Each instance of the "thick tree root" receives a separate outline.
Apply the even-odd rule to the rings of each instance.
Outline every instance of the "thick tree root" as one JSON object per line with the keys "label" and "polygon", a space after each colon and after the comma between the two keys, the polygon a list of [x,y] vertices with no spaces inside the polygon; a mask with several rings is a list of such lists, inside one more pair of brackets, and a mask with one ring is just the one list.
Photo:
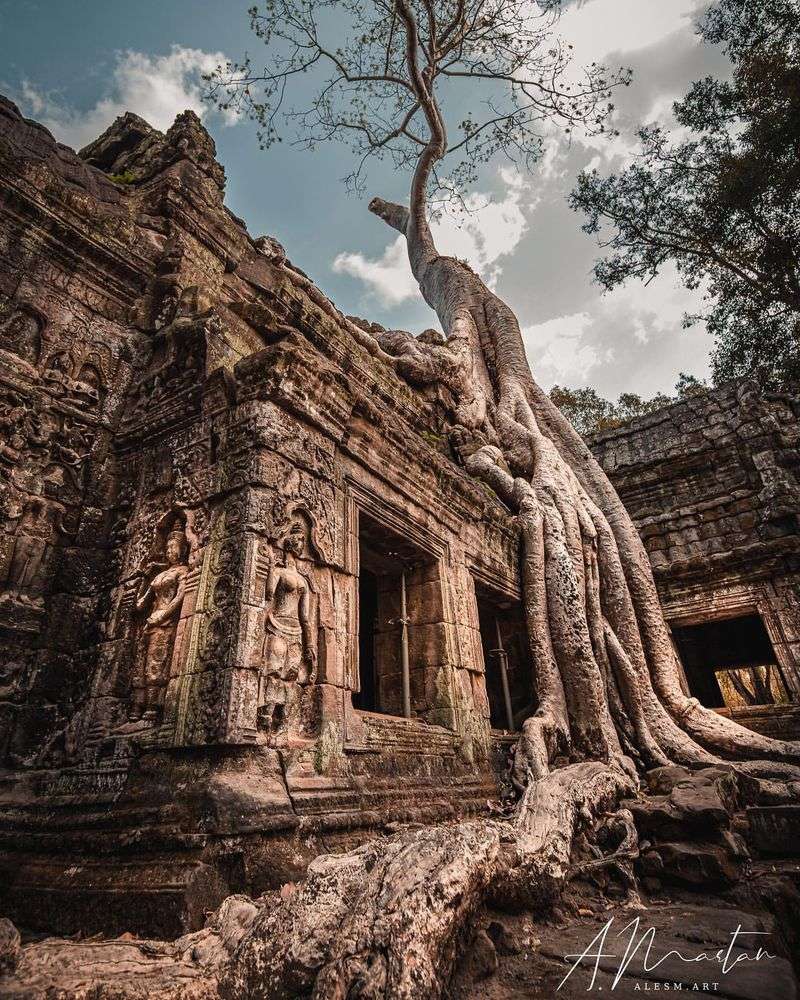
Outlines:
{"label": "thick tree root", "polygon": [[288,998],[300,995],[333,1000],[340,997],[385,998],[439,997],[441,977],[447,975],[455,960],[459,940],[496,870],[501,836],[497,823],[476,822],[404,832],[344,854],[323,856],[311,864],[306,881],[281,905],[264,911],[241,946],[222,983],[223,997]]}
{"label": "thick tree root", "polygon": [[499,877],[492,893],[495,902],[527,909],[544,910],[552,904],[569,875],[573,842],[576,834],[592,827],[602,813],[615,810],[621,799],[634,795],[639,785],[632,763],[623,758],[609,765],[598,762],[587,762],[566,766],[530,783],[521,800],[513,820],[515,859]]}
{"label": "thick tree root", "polygon": [[310,865],[305,882],[252,901],[232,896],[212,919],[208,928],[169,944],[150,942],[43,942],[29,946],[15,976],[0,981],[0,993],[19,999],[47,994],[95,1000],[124,1000],[145,995],[160,1000],[197,1000],[215,997],[242,1000],[283,1000],[304,997],[316,1000],[341,1000],[355,996],[367,1000],[436,1000],[441,997],[460,952],[467,942],[474,914],[490,898],[507,906],[532,906],[541,911],[552,902],[571,873],[570,858],[574,836],[635,791],[638,782],[625,761],[608,765],[595,762],[566,766],[531,784],[511,821],[483,820],[411,830],[370,842],[346,854],[321,856]]}
{"label": "thick tree root", "polygon": [[607,761],[626,753],[644,768],[673,763],[701,766],[727,760],[771,759],[800,764],[800,744],[766,738],[706,709],[681,689],[677,660],[662,613],[647,554],[627,511],[585,443],[532,378],[516,315],[466,264],[438,254],[425,215],[425,187],[438,153],[434,143],[420,158],[411,191],[410,209],[374,198],[369,209],[406,238],[410,265],[426,301],[437,312],[447,339],[434,347],[423,339],[388,337],[384,352],[395,355],[395,369],[412,383],[440,386],[452,401],[453,443],[469,472],[489,484],[520,518],[524,547],[522,582],[531,652],[536,672],[537,712],[524,731],[513,780],[521,790],[529,777],[542,778],[556,755]]}

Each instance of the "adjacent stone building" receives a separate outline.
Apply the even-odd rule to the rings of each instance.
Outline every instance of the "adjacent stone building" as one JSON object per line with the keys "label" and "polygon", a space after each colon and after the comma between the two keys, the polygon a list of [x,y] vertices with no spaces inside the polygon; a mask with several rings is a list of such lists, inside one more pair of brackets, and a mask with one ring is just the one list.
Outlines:
{"label": "adjacent stone building", "polygon": [[[362,321],[344,318],[271,238],[253,239],[223,204],[224,176],[209,135],[189,111],[164,135],[128,114],[78,156],[0,98],[0,910],[29,928],[180,933],[231,892],[280,886],[322,851],[349,845],[402,821],[439,821],[481,811],[498,796],[509,735],[534,708],[533,677],[520,603],[517,524],[494,494],[463,471],[448,443],[445,400],[411,388],[371,354]],[[760,615],[788,698],[798,693],[797,399],[762,399],[747,387],[679,404],[594,443],[645,537],[679,647],[683,626]]]}
{"label": "adjacent stone building", "polygon": [[800,396],[760,393],[753,384],[742,383],[691,396],[620,428],[595,435],[592,450],[606,470],[640,531],[650,558],[662,602],[685,671],[687,688],[705,704],[733,714],[743,723],[774,735],[797,735],[797,711],[779,704],[800,700]]}

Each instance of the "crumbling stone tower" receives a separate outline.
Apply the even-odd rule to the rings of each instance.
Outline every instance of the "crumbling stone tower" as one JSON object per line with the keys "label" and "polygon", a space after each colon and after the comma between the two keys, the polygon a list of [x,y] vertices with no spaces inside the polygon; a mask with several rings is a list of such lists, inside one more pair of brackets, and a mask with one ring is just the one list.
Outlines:
{"label": "crumbling stone tower", "polygon": [[231,891],[277,886],[326,845],[347,844],[394,821],[439,819],[470,813],[498,793],[491,757],[532,706],[531,675],[520,638],[516,524],[496,497],[468,476],[449,454],[439,399],[410,389],[346,332],[339,312],[270,238],[254,239],[223,204],[224,175],[208,133],[189,111],[165,135],[128,113],[78,156],[0,99],[0,487],[4,512],[0,540],[0,839],[4,858],[2,910],[28,926],[86,930],[102,912],[103,927],[177,933]]}

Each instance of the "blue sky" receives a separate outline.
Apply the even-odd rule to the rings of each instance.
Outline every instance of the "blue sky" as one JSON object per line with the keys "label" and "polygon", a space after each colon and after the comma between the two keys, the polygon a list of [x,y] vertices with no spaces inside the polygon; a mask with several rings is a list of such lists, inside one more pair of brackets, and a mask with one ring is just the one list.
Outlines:
{"label": "blue sky", "polygon": [[[228,177],[227,204],[246,221],[252,235],[272,234],[342,309],[391,326],[418,331],[436,322],[411,281],[401,242],[365,209],[370,194],[404,201],[407,179],[388,167],[373,169],[364,200],[348,195],[340,180],[352,166],[347,149],[333,144],[308,152],[285,143],[267,152],[259,151],[251,122],[228,121],[200,104],[199,75],[223,56],[239,58],[247,49],[257,62],[263,47],[250,33],[245,3],[231,0],[139,0],[135,3],[81,0],[0,0],[0,90],[19,104],[24,113],[45,123],[62,142],[78,147],[96,136],[123,110],[135,111],[159,128],[166,128],[178,111],[194,106],[214,137]],[[607,396],[630,390],[646,395],[671,390],[679,370],[705,376],[710,342],[700,326],[686,333],[680,329],[680,314],[698,303],[667,273],[647,287],[632,285],[605,297],[591,281],[591,264],[597,252],[593,240],[580,231],[581,219],[568,210],[565,199],[579,170],[590,163],[605,171],[622,165],[631,154],[633,128],[642,120],[669,120],[671,103],[693,79],[725,69],[720,55],[699,45],[691,25],[702,0],[588,0],[570,7],[560,29],[581,60],[633,66],[635,83],[618,100],[620,138],[611,144],[552,138],[540,167],[531,175],[491,165],[477,183],[475,202],[485,206],[461,228],[444,221],[437,236],[443,249],[468,259],[518,312],[534,374],[542,384],[592,385]]]}

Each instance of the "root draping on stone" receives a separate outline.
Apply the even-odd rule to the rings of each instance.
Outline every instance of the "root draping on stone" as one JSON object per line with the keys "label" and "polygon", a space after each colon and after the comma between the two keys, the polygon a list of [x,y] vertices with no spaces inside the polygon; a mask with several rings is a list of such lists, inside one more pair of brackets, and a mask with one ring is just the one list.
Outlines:
{"label": "root draping on stone", "polygon": [[159,1000],[288,1000],[302,997],[317,1000],[416,1000],[441,997],[473,926],[473,917],[490,896],[516,907],[551,900],[569,875],[573,837],[638,787],[631,767],[589,761],[560,768],[531,783],[510,821],[481,820],[402,831],[343,854],[319,856],[310,866],[304,882],[254,900],[231,896],[203,929],[171,943],[124,940],[101,942],[44,941],[26,947],[15,975],[0,981],[4,996],[18,1000],[45,995],[68,996],[76,1000],[127,1000],[145,996]]}

